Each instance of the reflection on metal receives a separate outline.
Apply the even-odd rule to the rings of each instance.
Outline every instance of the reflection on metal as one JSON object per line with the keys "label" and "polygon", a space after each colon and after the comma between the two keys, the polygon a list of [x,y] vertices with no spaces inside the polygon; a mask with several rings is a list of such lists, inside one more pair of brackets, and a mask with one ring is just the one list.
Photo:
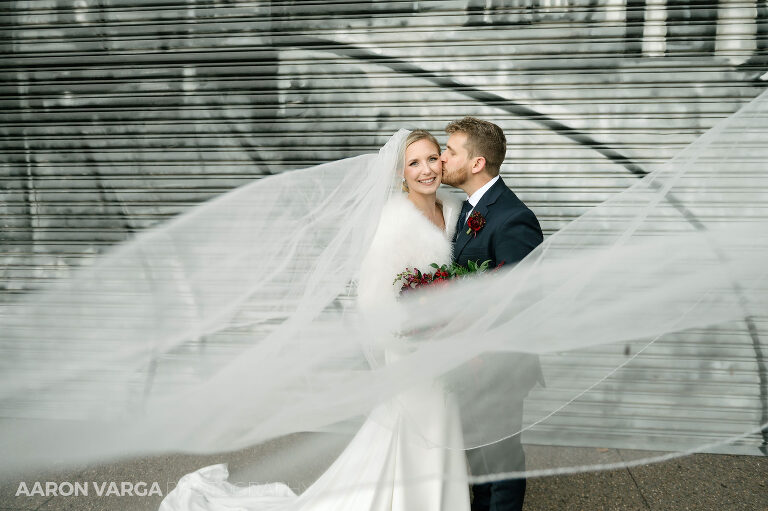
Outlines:
{"label": "reflection on metal", "polygon": [[567,138],[578,144],[589,147],[608,159],[622,166],[631,173],[641,177],[648,174],[642,167],[606,144],[596,140],[586,132],[568,126],[545,114],[506,98],[457,81],[449,77],[432,72],[401,59],[371,51],[365,48],[350,44],[339,43],[329,40],[307,37],[291,40],[289,47],[299,46],[305,48],[321,47],[323,51],[329,51],[355,59],[377,63],[401,74],[407,74],[418,77],[433,83],[441,88],[450,90],[480,103],[509,113],[543,127]]}
{"label": "reflection on metal", "polygon": [[720,0],[717,33],[716,53],[728,59],[735,64],[740,64],[746,61],[749,55],[753,54],[757,48],[756,32],[757,1],[730,0]]}
{"label": "reflection on metal", "polygon": [[666,21],[666,0],[647,0],[646,6],[644,30],[643,31],[643,54],[649,57],[663,57],[666,53],[666,38],[667,34]]}

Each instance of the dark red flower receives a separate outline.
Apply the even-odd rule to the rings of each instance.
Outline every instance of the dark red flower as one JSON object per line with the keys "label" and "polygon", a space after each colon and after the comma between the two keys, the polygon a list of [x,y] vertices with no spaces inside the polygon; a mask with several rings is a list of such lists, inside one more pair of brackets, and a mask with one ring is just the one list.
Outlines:
{"label": "dark red flower", "polygon": [[[491,260],[487,260],[480,264],[470,261],[467,267],[462,266],[455,263],[440,266],[434,263],[429,266],[435,269],[433,273],[426,272],[422,273],[418,268],[409,268],[395,276],[393,283],[401,282],[400,294],[405,293],[423,286],[442,286],[448,284],[449,281],[455,278],[463,278],[470,275],[486,271]],[[503,261],[499,266],[503,265]]]}
{"label": "dark red flower", "polygon": [[469,217],[467,221],[468,229],[467,234],[473,233],[476,238],[478,232],[486,225],[486,219],[478,211],[474,211]]}

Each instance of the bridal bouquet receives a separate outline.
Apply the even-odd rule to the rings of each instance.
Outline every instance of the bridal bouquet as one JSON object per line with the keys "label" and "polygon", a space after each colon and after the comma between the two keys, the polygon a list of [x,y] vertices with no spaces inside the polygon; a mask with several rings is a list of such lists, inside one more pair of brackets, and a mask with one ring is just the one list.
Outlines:
{"label": "bridal bouquet", "polygon": [[[447,283],[450,280],[457,278],[462,278],[487,271],[491,261],[487,260],[479,264],[473,261],[468,261],[466,267],[455,263],[440,265],[433,263],[430,266],[435,270],[432,272],[422,272],[417,268],[412,269],[408,268],[403,272],[400,273],[394,278],[393,285],[399,281],[402,283],[400,294],[422,287],[440,285]],[[503,263],[500,263],[494,270],[500,268]]]}

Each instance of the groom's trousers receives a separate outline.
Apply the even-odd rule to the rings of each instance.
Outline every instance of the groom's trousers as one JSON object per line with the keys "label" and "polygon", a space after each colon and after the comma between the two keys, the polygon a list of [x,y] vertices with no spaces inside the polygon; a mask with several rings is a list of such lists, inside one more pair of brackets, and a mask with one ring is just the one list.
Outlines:
{"label": "groom's trousers", "polygon": [[[493,408],[484,407],[482,416],[467,412],[465,419],[482,417],[482,421],[491,424],[497,424],[496,430],[515,435],[498,442],[466,451],[471,474],[475,476],[482,476],[525,471],[525,456],[521,441],[524,401],[530,390],[538,381],[543,381],[537,357],[525,354],[495,353],[483,357],[484,374],[489,375],[489,392],[493,392],[497,398],[498,406]],[[479,484],[472,487],[473,494],[472,511],[517,511],[522,510],[526,486],[525,479],[508,479],[489,483]]]}
{"label": "groom's trousers", "polygon": [[[520,434],[505,440],[477,449],[467,450],[468,459],[472,473],[478,475],[496,474],[505,472],[525,470],[525,458],[520,439]],[[471,511],[521,511],[525,495],[526,483],[525,479],[507,479],[493,482],[473,485],[472,490],[473,497]]]}
{"label": "groom's trousers", "polygon": [[526,479],[514,479],[476,485],[472,485],[472,490],[473,498],[471,507],[471,511],[522,511],[525,493],[526,483]]}

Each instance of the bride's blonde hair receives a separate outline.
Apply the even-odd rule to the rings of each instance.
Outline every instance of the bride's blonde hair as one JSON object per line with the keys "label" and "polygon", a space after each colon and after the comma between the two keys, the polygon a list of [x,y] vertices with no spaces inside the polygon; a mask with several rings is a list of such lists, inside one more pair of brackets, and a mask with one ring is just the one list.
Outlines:
{"label": "bride's blonde hair", "polygon": [[[438,154],[441,153],[440,149],[440,145],[437,140],[429,131],[421,129],[417,129],[410,132],[405,141],[405,148],[406,148],[415,142],[422,140],[427,140],[434,144],[437,149]],[[406,193],[409,191],[407,184],[403,178],[402,187],[402,191]]]}

